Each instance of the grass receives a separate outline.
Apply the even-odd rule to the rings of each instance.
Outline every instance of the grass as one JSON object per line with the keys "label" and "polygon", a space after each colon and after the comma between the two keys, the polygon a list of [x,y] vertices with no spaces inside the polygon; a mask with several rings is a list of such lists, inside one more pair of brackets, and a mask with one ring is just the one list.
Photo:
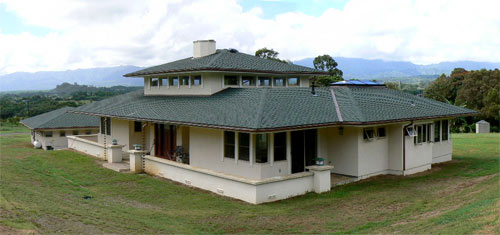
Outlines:
{"label": "grass", "polygon": [[[432,170],[412,176],[381,176],[335,188],[330,192],[322,194],[311,193],[287,200],[260,205],[252,205],[174,183],[170,181],[146,175],[117,173],[100,167],[96,159],[69,151],[46,151],[30,148],[29,135],[0,137],[1,146],[0,169],[0,232],[81,233],[352,233],[356,234],[393,233],[441,233],[445,234],[498,233],[500,228],[499,218],[500,202],[499,178],[500,134],[458,134],[452,136],[455,144],[453,156],[454,160],[447,163],[434,165]],[[83,199],[89,195],[92,199]]]}
{"label": "grass", "polygon": [[13,124],[4,122],[0,122],[0,134],[20,133],[29,133],[30,131],[28,128],[21,124]]}

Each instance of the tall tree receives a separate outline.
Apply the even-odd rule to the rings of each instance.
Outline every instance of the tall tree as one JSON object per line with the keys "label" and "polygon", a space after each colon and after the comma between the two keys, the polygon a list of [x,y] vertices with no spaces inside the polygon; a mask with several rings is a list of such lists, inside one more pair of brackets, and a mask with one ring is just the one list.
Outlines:
{"label": "tall tree", "polygon": [[329,76],[321,76],[317,78],[316,82],[317,82],[321,85],[327,86],[333,82],[340,81],[344,80],[343,79],[343,72],[339,69],[337,68],[338,64],[330,55],[320,55],[314,58],[313,63],[313,64],[315,68],[321,70],[329,72]]}
{"label": "tall tree", "polygon": [[280,62],[289,64],[293,64],[292,61],[288,60],[283,60],[278,58],[279,52],[276,51],[265,47],[260,49],[255,52],[255,56]]}

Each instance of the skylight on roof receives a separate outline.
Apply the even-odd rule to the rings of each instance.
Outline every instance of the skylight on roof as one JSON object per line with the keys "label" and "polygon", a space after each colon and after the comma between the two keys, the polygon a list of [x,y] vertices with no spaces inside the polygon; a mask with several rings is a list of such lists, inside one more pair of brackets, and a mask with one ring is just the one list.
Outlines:
{"label": "skylight on roof", "polygon": [[341,81],[330,84],[333,86],[385,86],[384,84],[372,81],[367,80],[361,81],[363,80],[343,80],[345,81]]}

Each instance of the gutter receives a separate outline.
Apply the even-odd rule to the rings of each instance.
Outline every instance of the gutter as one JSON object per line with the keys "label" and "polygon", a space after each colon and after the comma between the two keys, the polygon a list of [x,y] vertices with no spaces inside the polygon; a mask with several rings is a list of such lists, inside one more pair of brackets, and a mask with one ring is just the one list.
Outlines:
{"label": "gutter", "polygon": [[413,121],[412,119],[411,123],[405,126],[403,126],[402,141],[403,139],[403,175],[406,168],[406,144],[405,140],[406,140],[405,136],[405,132],[406,128],[413,125]]}

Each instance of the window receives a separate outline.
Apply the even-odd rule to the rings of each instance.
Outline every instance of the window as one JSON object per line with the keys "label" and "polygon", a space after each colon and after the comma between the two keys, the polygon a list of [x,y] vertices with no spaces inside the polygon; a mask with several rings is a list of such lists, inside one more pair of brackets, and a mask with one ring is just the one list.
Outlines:
{"label": "window", "polygon": [[[100,122],[100,128],[101,134],[106,134],[107,132],[107,135],[111,135],[111,118],[105,117],[101,117]],[[107,128],[104,128],[105,127]]]}
{"label": "window", "polygon": [[239,138],[238,155],[238,159],[241,160],[249,161],[250,151],[250,134],[248,133],[239,133]]}
{"label": "window", "polygon": [[188,86],[189,84],[189,76],[182,76],[180,81],[180,85],[183,86]]}
{"label": "window", "polygon": [[386,136],[386,131],[385,127],[379,127],[377,130],[377,136],[380,138],[385,138]]}
{"label": "window", "polygon": [[363,129],[363,134],[364,132],[363,136],[364,140],[372,140],[374,136],[374,132],[373,128],[367,128]]}
{"label": "window", "polygon": [[422,125],[422,142],[427,142],[427,129],[426,125]]}
{"label": "window", "polygon": [[168,86],[169,85],[168,80],[168,78],[161,78],[160,81],[160,86]]}
{"label": "window", "polygon": [[138,121],[134,121],[134,132],[142,132],[142,122]]}
{"label": "window", "polygon": [[224,85],[229,86],[239,85],[238,84],[238,78],[237,76],[229,75],[225,75],[224,78]]}
{"label": "window", "polygon": [[278,77],[274,78],[274,86],[285,86],[285,79],[281,77]]}
{"label": "window", "polygon": [[254,86],[256,85],[255,81],[255,77],[247,76],[242,76],[242,86]]}
{"label": "window", "polygon": [[229,158],[235,158],[235,132],[225,131],[224,132],[224,157]]}
{"label": "window", "polygon": [[151,78],[150,87],[157,87],[159,84],[159,79],[157,78]]}
{"label": "window", "polygon": [[256,137],[256,157],[255,161],[258,163],[266,163],[268,160],[268,134],[257,134]]}
{"label": "window", "polygon": [[259,79],[259,86],[271,86],[271,78],[269,77],[261,77],[257,78]]}
{"label": "window", "polygon": [[440,134],[441,128],[440,121],[436,121],[435,123],[434,121],[434,142],[440,142]]}
{"label": "window", "polygon": [[449,139],[448,137],[449,135],[448,130],[449,132],[448,124],[448,120],[442,120],[442,140],[444,141]]}
{"label": "window", "polygon": [[78,135],[79,133],[79,131],[77,130],[73,130],[72,133],[72,135]]}
{"label": "window", "polygon": [[65,137],[66,136],[66,132],[64,131],[60,131],[59,134],[60,137]]}
{"label": "window", "polygon": [[288,81],[288,86],[299,86],[300,82],[300,79],[297,77],[292,77],[287,79]]}
{"label": "window", "polygon": [[422,142],[425,142],[425,138],[424,135],[425,137],[424,131],[425,129],[423,125],[419,125],[415,126],[417,133],[417,134],[414,138],[414,143],[417,144],[422,144]]}
{"label": "window", "polygon": [[406,130],[406,134],[411,137],[413,137],[417,136],[413,127],[407,127]]}
{"label": "window", "polygon": [[286,132],[282,132],[280,133],[275,133],[274,136],[274,161],[279,161],[286,160]]}
{"label": "window", "polygon": [[44,136],[47,137],[52,137],[53,135],[52,131],[46,131],[45,133],[44,131]]}
{"label": "window", "polygon": [[170,77],[169,80],[170,84],[168,85],[173,86],[177,86],[179,85],[179,81],[178,77]]}
{"label": "window", "polygon": [[90,135],[92,133],[91,130],[85,130],[85,133],[86,135]]}
{"label": "window", "polygon": [[428,142],[432,142],[432,127],[431,129],[432,124],[427,124],[427,138]]}
{"label": "window", "polygon": [[201,79],[201,75],[194,75],[196,76],[191,76],[191,86],[200,86],[202,82]]}

